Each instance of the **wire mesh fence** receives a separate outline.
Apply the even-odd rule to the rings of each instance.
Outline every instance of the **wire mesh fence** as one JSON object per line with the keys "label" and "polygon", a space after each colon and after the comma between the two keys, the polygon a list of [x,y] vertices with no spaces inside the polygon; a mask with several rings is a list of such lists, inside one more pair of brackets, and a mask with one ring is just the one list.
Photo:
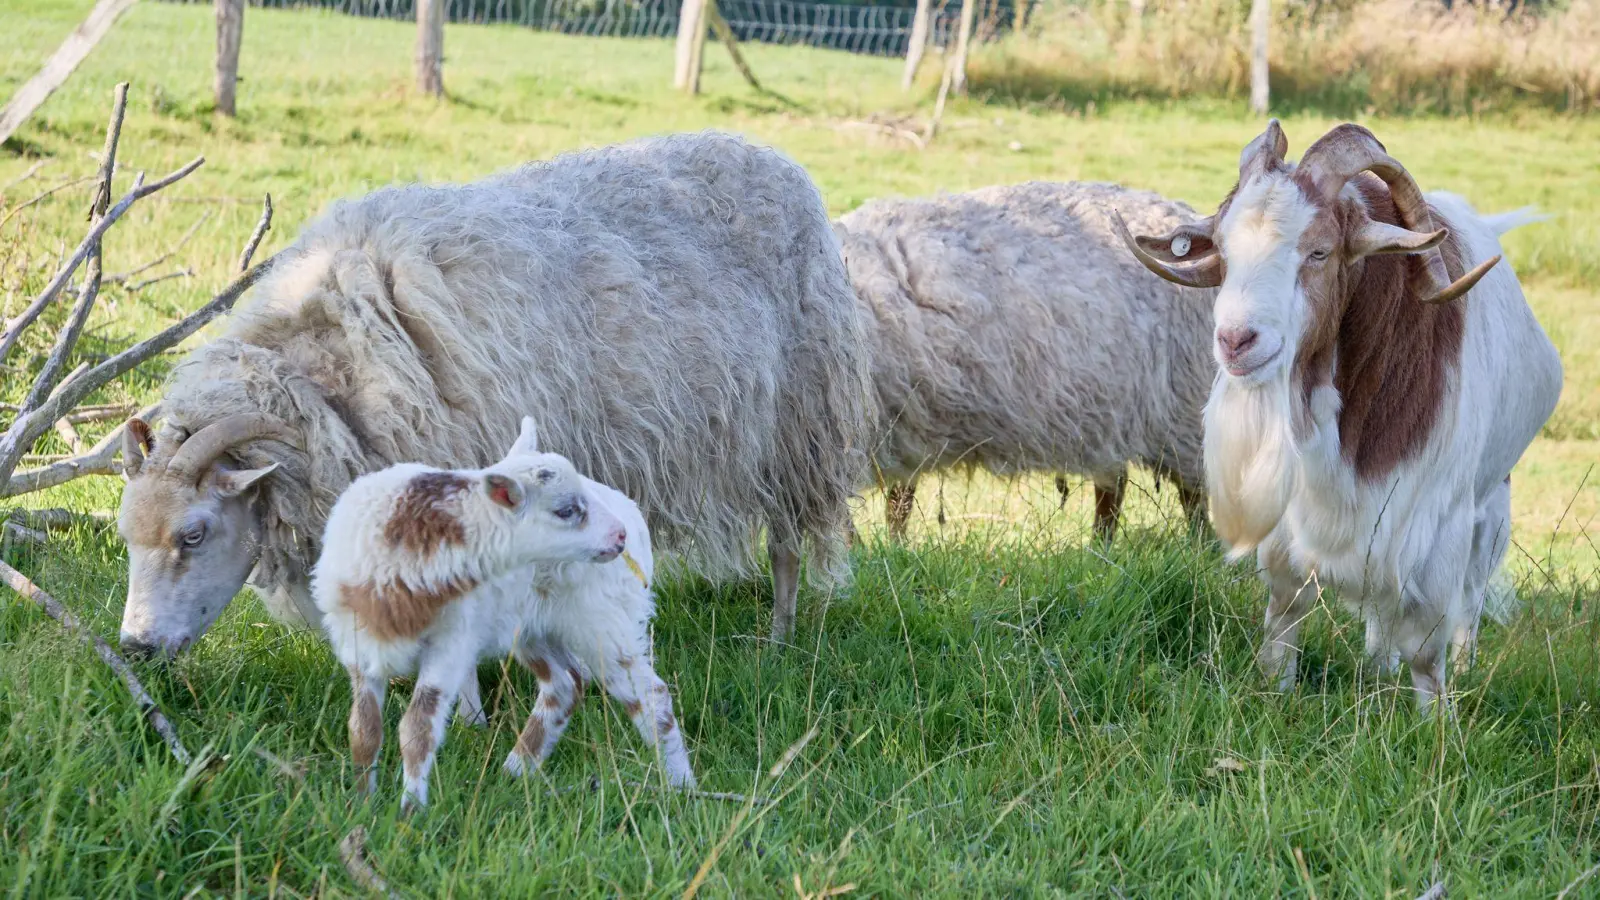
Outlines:
{"label": "wire mesh fence", "polygon": [[[907,6],[859,5],[801,2],[794,0],[719,0],[718,7],[736,37],[743,41],[806,45],[872,55],[903,56],[909,44],[915,10]],[[671,37],[676,34],[681,0],[448,0],[446,14],[450,23],[505,24],[573,35],[649,38]],[[287,9],[318,9],[360,17],[408,20],[415,18],[415,0],[247,0],[252,7]],[[978,0],[975,40],[985,42],[1017,26],[1019,4],[1024,21],[1035,0]],[[928,41],[933,48],[954,45],[959,24],[960,0],[942,0],[935,4]],[[209,4],[209,0],[168,0],[168,2]]]}

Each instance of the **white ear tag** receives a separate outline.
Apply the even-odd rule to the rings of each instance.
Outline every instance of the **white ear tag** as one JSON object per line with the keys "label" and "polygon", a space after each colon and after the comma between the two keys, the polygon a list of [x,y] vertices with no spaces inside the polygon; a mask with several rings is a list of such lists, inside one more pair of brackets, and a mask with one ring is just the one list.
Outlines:
{"label": "white ear tag", "polygon": [[1189,237],[1185,235],[1179,235],[1173,239],[1171,246],[1171,252],[1176,257],[1182,258],[1188,253],[1191,247],[1191,241]]}

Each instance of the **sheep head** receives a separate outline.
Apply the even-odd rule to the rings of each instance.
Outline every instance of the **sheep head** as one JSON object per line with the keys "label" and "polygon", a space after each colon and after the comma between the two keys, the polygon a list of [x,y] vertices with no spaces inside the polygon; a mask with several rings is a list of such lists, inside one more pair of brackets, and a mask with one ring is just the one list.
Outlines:
{"label": "sheep head", "polygon": [[262,414],[230,415],[189,436],[169,425],[157,436],[145,421],[134,418],[126,424],[123,447],[125,486],[118,526],[129,553],[129,587],[121,628],[121,646],[132,655],[177,654],[202,635],[242,587],[259,555],[261,525],[253,501],[277,464],[251,469],[232,468],[225,456],[248,442],[269,439],[294,444],[293,434],[283,423]]}
{"label": "sheep head", "polygon": [[[1319,345],[1317,332],[1336,328],[1343,308],[1362,275],[1365,259],[1382,254],[1415,255],[1421,264],[1411,266],[1405,293],[1410,300],[1436,304],[1447,303],[1466,293],[1499,259],[1487,260],[1452,283],[1438,248],[1447,232],[1434,227],[1429,207],[1415,181],[1366,128],[1352,124],[1338,125],[1311,146],[1297,165],[1286,161],[1287,141],[1276,119],[1245,148],[1240,158],[1238,183],[1214,216],[1160,237],[1132,236],[1116,215],[1113,224],[1132,253],[1152,272],[1172,282],[1193,287],[1219,287],[1214,309],[1214,356],[1227,375],[1248,384],[1272,381],[1288,369],[1303,345]],[[1357,177],[1368,171],[1386,185],[1399,225],[1375,220]]]}

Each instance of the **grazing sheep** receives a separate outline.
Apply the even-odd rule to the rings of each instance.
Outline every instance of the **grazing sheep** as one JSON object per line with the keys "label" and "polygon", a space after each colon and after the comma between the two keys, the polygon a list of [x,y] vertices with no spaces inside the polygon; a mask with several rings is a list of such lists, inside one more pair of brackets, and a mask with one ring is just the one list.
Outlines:
{"label": "grazing sheep", "polygon": [[510,423],[529,413],[541,423],[545,443],[584,471],[638,499],[659,542],[711,577],[754,571],[753,538],[765,527],[773,569],[775,638],[792,628],[801,553],[809,541],[813,576],[842,576],[847,503],[863,479],[871,394],[858,314],[820,194],[801,168],[777,153],[720,133],[663,137],[566,155],[468,185],[391,187],[338,205],[306,229],[234,314],[226,332],[178,365],[163,401],[167,424],[155,435],[142,421],[129,422],[121,528],[129,549],[130,579],[121,640],[130,653],[177,652],[208,628],[250,574],[276,615],[318,620],[306,583],[332,502],[356,477],[397,463],[484,466],[511,440]]}
{"label": "grazing sheep", "polygon": [[[1151,229],[1165,230],[1196,217],[1188,207],[1149,193],[1101,183],[1031,183],[926,199],[871,202],[837,221],[847,270],[865,311],[881,425],[874,448],[877,469],[888,486],[887,517],[892,537],[902,538],[918,475],[955,466],[979,467],[1001,474],[1029,471],[1073,472],[1092,479],[1096,493],[1096,532],[1108,540],[1118,522],[1128,464],[1144,464],[1177,484],[1184,507],[1195,517],[1203,514],[1200,411],[1215,375],[1208,353],[1210,322],[1204,298],[1185,295],[1126,257],[1105,212],[1112,206]],[[1068,483],[1059,475],[1056,484],[1064,502]]]}
{"label": "grazing sheep", "polygon": [[385,687],[392,677],[417,674],[417,684],[399,729],[404,772],[404,805],[427,805],[429,772],[444,735],[445,716],[462,686],[473,680],[479,659],[510,653],[536,674],[541,688],[532,713],[504,767],[515,776],[544,761],[581,700],[583,683],[598,677],[609,694],[623,702],[641,735],[659,749],[672,785],[693,786],[694,780],[667,687],[654,671],[648,626],[654,610],[648,583],[654,572],[648,530],[638,507],[623,494],[581,476],[563,456],[538,452],[533,419],[524,418],[520,435],[503,461],[481,471],[445,470],[405,463],[356,479],[331,510],[311,588],[335,653],[351,674],[352,704],[349,725],[352,755],[369,791],[375,789]]}
{"label": "grazing sheep", "polygon": [[1276,119],[1241,155],[1238,183],[1212,218],[1152,238],[1121,232],[1131,252],[1152,271],[1179,284],[1215,289],[1215,355],[1221,372],[1205,410],[1205,463],[1214,525],[1236,559],[1255,550],[1271,593],[1259,663],[1286,690],[1295,685],[1299,626],[1324,585],[1366,619],[1366,651],[1388,669],[1406,660],[1419,706],[1429,710],[1444,702],[1447,656],[1469,659],[1486,598],[1504,603],[1504,590],[1494,579],[1510,540],[1510,471],[1553,411],[1563,382],[1560,358],[1529,308],[1509,264],[1502,263],[1499,235],[1526,220],[1522,215],[1480,216],[1459,196],[1423,192],[1369,130],[1353,124],[1339,125],[1309,147],[1296,165],[1285,160],[1287,141]]}

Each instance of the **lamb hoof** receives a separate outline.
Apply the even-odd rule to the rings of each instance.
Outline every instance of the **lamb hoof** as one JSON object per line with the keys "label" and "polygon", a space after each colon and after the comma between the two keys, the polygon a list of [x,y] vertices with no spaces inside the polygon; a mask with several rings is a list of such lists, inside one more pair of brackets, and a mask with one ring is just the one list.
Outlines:
{"label": "lamb hoof", "polygon": [[532,770],[535,766],[534,761],[525,757],[513,750],[505,760],[503,767],[506,773],[515,778],[519,778]]}

